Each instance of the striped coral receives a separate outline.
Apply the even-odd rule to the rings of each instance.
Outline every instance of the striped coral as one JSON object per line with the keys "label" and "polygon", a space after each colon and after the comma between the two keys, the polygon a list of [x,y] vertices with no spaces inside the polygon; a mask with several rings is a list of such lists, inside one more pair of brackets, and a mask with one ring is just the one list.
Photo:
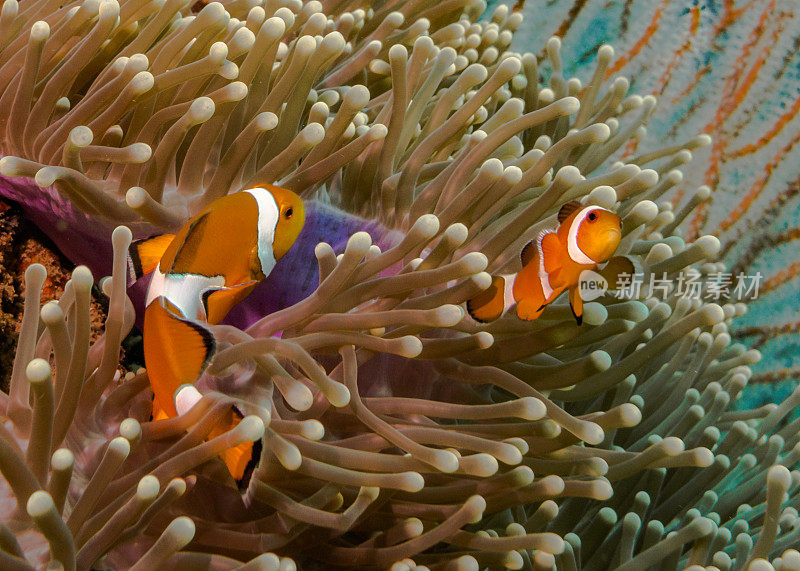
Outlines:
{"label": "striped coral", "polygon": [[737,340],[757,346],[765,355],[746,394],[746,402],[763,403],[789,394],[798,379],[800,339],[798,297],[800,262],[797,255],[800,171],[796,159],[800,142],[800,59],[797,48],[800,37],[800,15],[794,2],[775,0],[739,2],[688,1],[636,2],[579,1],[517,3],[519,11],[537,24],[524,27],[514,36],[517,49],[540,50],[552,33],[562,37],[566,70],[583,80],[590,78],[599,45],[611,41],[621,56],[606,75],[622,74],[630,78],[636,93],[657,95],[660,104],[648,123],[648,136],[620,153],[620,157],[653,150],[660,144],[682,143],[700,132],[713,136],[711,148],[691,151],[693,160],[682,167],[684,181],[667,197],[678,209],[698,185],[707,185],[714,191],[714,201],[698,209],[685,226],[688,237],[710,232],[722,239],[724,259],[730,272],[764,275],[759,299],[752,301],[747,315],[738,320],[731,333]]}

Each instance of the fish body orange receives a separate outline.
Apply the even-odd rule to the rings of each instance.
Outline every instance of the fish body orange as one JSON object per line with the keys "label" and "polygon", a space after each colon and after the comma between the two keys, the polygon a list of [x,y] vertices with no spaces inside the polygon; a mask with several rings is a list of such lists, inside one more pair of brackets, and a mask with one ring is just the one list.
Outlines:
{"label": "fish body orange", "polygon": [[[291,191],[268,185],[225,196],[215,201],[191,219],[174,235],[162,235],[135,242],[131,247],[130,262],[135,275],[153,274],[147,295],[143,330],[145,363],[154,397],[153,416],[154,420],[173,417],[190,409],[202,397],[192,384],[207,366],[215,350],[214,338],[206,325],[219,323],[236,304],[244,299],[271,271],[276,263],[294,243],[304,224],[304,207],[301,199]],[[248,444],[225,452],[223,459],[234,478],[241,480],[251,456],[252,445]],[[232,409],[225,420],[210,434],[211,438],[228,430],[238,423],[242,415]]]}
{"label": "fish body orange", "polygon": [[558,214],[559,225],[557,229],[543,232],[523,249],[521,256],[523,268],[516,274],[493,277],[492,286],[467,302],[467,309],[474,319],[484,322],[496,319],[515,304],[518,317],[525,320],[533,320],[539,317],[546,306],[566,290],[569,294],[570,305],[578,323],[582,323],[583,305],[579,289],[580,275],[585,270],[597,270],[599,264],[609,261],[621,241],[621,219],[615,213],[598,206],[585,206],[575,200],[562,206]]}

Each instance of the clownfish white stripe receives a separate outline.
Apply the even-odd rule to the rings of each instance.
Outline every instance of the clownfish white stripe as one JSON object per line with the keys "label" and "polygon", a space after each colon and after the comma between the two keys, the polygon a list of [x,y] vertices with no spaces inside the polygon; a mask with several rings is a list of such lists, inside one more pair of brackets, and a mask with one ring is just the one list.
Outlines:
{"label": "clownfish white stripe", "polygon": [[175,407],[178,415],[183,415],[196,405],[202,399],[202,395],[192,384],[184,384],[177,390],[175,397]]}
{"label": "clownfish white stripe", "polygon": [[542,232],[537,238],[537,242],[536,242],[539,255],[539,278],[545,300],[549,299],[553,292],[553,290],[550,284],[549,276],[545,269],[545,265],[544,254],[542,246],[542,242],[545,235],[552,232]]}
{"label": "clownfish white stripe", "polygon": [[605,210],[600,207],[594,206],[590,206],[583,209],[578,213],[570,226],[567,239],[567,247],[570,258],[576,263],[580,264],[593,265],[597,263],[583,252],[577,242],[577,237],[580,226],[584,221],[590,212],[597,210]]}
{"label": "clownfish white stripe", "polygon": [[276,263],[273,248],[276,228],[280,216],[280,212],[274,197],[268,190],[259,187],[244,191],[250,194],[255,198],[258,209],[258,221],[257,228],[258,236],[257,251],[263,275],[269,275]]}
{"label": "clownfish white stripe", "polygon": [[146,296],[145,307],[149,306],[156,298],[160,296],[164,288],[164,284],[165,276],[158,266],[156,266],[153,272]]}
{"label": "clownfish white stripe", "polygon": [[504,312],[506,311],[516,303],[513,294],[513,288],[515,279],[517,274],[509,274],[501,276],[504,280],[504,293],[503,291]]}
{"label": "clownfish white stripe", "polygon": [[548,274],[542,273],[540,276],[540,281],[543,292],[544,297],[545,301],[549,299],[553,292],[553,288],[551,287]]}
{"label": "clownfish white stripe", "polygon": [[[164,297],[179,310],[184,318],[193,320],[206,318],[205,308],[203,304],[203,295],[206,291],[225,286],[225,279],[223,275],[213,276],[207,276],[196,274],[172,274],[162,275],[162,286],[159,294]],[[157,268],[156,272],[161,273]]]}

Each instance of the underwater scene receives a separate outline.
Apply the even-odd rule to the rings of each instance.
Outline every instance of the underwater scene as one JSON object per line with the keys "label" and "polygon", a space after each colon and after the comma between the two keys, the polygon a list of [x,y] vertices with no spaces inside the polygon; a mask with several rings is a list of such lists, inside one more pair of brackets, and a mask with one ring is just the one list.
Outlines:
{"label": "underwater scene", "polygon": [[544,570],[800,571],[800,8],[794,0],[223,0],[0,0],[0,570]]}

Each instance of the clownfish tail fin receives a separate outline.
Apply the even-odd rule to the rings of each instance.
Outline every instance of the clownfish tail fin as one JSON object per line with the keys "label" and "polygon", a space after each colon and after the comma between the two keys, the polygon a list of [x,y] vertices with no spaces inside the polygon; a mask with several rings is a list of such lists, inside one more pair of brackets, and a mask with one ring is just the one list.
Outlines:
{"label": "clownfish tail fin", "polygon": [[[246,489],[253,471],[257,465],[261,454],[262,444],[259,440],[255,442],[245,442],[227,450],[220,455],[228,470],[240,489]],[[224,415],[222,419],[212,430],[208,436],[208,440],[215,438],[235,428],[245,416],[233,405]]]}
{"label": "clownfish tail fin", "polygon": [[129,247],[128,258],[129,280],[132,282],[137,280],[141,277],[154,271],[174,238],[175,234],[163,234],[143,239],[133,241]]}
{"label": "clownfish tail fin", "polygon": [[506,289],[506,278],[499,276],[493,276],[491,285],[485,290],[466,302],[466,306],[468,314],[475,320],[483,323],[495,320],[502,316],[509,305],[506,299],[507,294]]}

